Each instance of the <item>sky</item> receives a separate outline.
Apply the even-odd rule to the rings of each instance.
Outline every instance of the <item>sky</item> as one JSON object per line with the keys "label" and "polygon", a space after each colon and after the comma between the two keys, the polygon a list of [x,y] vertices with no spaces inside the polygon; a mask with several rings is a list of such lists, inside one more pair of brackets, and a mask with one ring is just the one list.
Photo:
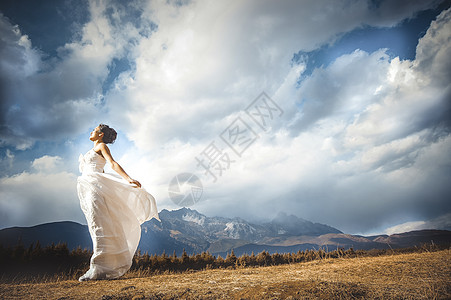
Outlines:
{"label": "sky", "polygon": [[77,196],[78,156],[92,148],[88,133],[100,123],[105,123],[118,130],[118,139],[110,148],[114,158],[156,198],[158,209],[178,209],[180,202],[171,197],[174,182],[181,184],[180,195],[191,195],[194,200],[189,207],[209,216],[238,217],[254,222],[268,221],[282,211],[315,222],[324,223],[350,234],[388,234],[419,229],[451,229],[451,1],[395,0],[227,1],[79,0],[2,0],[0,9],[0,228],[68,220],[86,224]]}

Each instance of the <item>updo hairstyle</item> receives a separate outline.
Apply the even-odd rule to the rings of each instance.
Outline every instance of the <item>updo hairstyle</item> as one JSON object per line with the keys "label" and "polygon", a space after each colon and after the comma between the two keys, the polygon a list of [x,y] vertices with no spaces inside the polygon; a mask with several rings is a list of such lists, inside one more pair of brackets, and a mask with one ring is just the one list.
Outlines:
{"label": "updo hairstyle", "polygon": [[104,133],[102,140],[105,144],[111,144],[115,141],[117,136],[117,132],[112,128],[105,124],[100,124],[99,127],[100,132]]}

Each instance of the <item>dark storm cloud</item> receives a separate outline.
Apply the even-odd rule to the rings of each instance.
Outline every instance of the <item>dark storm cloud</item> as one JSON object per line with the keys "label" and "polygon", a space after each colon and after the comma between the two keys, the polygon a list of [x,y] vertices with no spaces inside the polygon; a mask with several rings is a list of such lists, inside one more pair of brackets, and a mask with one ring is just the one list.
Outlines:
{"label": "dark storm cloud", "polygon": [[5,16],[0,15],[1,42],[0,46],[1,58],[0,79],[2,88],[1,101],[1,137],[3,145],[12,145],[20,149],[24,149],[30,147],[36,139],[61,138],[72,130],[75,132],[79,131],[77,124],[83,123],[92,118],[95,112],[95,106],[92,102],[93,95],[99,85],[99,81],[95,76],[91,76],[82,63],[70,62],[65,64],[65,68],[61,68],[61,64],[54,66],[48,61],[42,61],[42,53],[32,47],[32,43],[27,36],[22,34],[18,26],[11,24]]}
{"label": "dark storm cloud", "polygon": [[435,8],[445,1],[439,0],[424,1],[420,0],[400,0],[392,1],[376,0],[368,1],[370,10],[368,16],[368,23],[377,26],[392,26],[407,18],[410,18],[414,16],[419,12],[423,10],[428,9]]}
{"label": "dark storm cloud", "polygon": [[[83,26],[80,35],[75,41],[69,40],[62,47],[58,48],[58,57],[44,59],[47,54],[33,47],[33,41],[21,32],[19,25],[11,24],[8,18],[2,15],[0,21],[1,38],[0,47],[1,55],[0,83],[2,87],[1,100],[1,139],[2,145],[10,145],[20,149],[25,149],[31,146],[36,140],[55,140],[75,135],[86,130],[87,124],[91,124],[96,116],[102,113],[102,87],[106,79],[111,85],[112,79],[108,80],[109,68],[114,58],[123,56],[123,45],[127,43],[128,38],[132,39],[133,35],[123,38],[118,34],[112,33],[108,20],[103,14],[95,15],[99,8],[93,3],[91,7],[94,21]],[[114,72],[118,75],[117,70],[112,68]]]}
{"label": "dark storm cloud", "polygon": [[0,3],[0,11],[7,16],[12,24],[19,24],[22,33],[28,36],[33,42],[33,46],[45,53],[46,58],[57,56],[57,49],[64,46],[68,42],[79,37],[79,32],[83,26],[89,19],[90,15],[88,9],[89,5],[88,0],[66,0],[62,1],[58,0],[43,1],[27,0],[2,0]]}

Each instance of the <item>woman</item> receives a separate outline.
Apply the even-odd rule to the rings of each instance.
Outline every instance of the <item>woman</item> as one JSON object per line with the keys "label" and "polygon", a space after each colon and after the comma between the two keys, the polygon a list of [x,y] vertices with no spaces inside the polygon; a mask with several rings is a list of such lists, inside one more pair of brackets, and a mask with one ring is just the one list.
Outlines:
{"label": "woman", "polygon": [[[140,224],[153,218],[159,220],[158,213],[154,197],[145,191],[137,180],[132,179],[113,158],[107,145],[115,141],[117,134],[115,130],[107,125],[101,124],[91,132],[90,139],[94,144],[93,148],[79,158],[81,175],[77,181],[77,188],[81,207],[87,220],[89,230],[93,243],[93,253],[90,263],[90,268],[84,275],[80,277],[79,281],[98,279],[110,279],[122,276],[131,266],[133,257],[138,245],[141,234]],[[104,173],[103,169],[107,160],[110,164],[113,170],[123,177],[112,174]]]}

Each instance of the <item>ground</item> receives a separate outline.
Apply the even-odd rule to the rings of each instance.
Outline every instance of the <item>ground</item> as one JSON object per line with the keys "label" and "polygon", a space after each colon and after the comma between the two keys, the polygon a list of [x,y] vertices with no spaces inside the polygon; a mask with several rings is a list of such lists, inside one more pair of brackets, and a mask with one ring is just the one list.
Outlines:
{"label": "ground", "polygon": [[0,284],[0,299],[7,299],[351,299],[451,299],[451,250],[444,251],[351,258],[329,259],[286,265],[254,268],[220,269],[172,274],[155,275],[148,277],[142,277],[137,273],[126,274],[123,278],[117,280],[80,282],[74,280],[55,282],[16,284]]}

